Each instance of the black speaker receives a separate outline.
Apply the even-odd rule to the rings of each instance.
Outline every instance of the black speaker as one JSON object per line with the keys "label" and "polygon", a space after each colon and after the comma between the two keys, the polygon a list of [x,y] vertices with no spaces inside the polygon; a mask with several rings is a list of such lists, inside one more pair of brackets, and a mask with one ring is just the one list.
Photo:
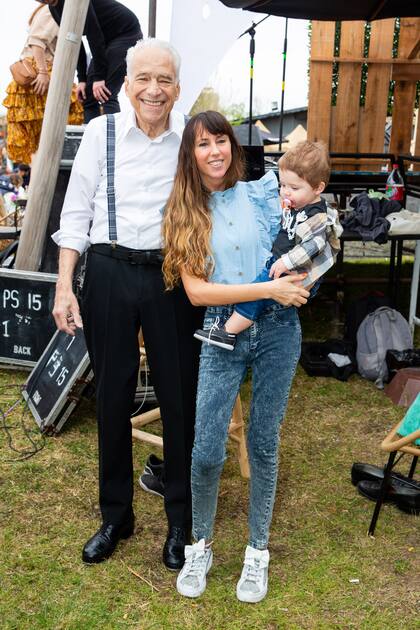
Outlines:
{"label": "black speaker", "polygon": [[264,151],[264,146],[242,146],[244,151],[246,159],[246,181],[256,180],[261,178],[265,174]]}
{"label": "black speaker", "polygon": [[72,165],[83,135],[84,130],[84,126],[67,125],[66,128],[62,156],[60,162],[60,167],[57,179],[48,222],[40,271],[48,273],[58,273],[58,247],[50,236],[59,229],[61,211],[66,193]]}

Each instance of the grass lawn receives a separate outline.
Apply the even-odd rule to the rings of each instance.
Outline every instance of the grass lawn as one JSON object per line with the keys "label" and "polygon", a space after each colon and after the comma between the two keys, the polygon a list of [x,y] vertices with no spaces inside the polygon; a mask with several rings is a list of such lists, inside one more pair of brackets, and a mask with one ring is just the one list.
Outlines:
{"label": "grass lawn", "polygon": [[[310,378],[298,367],[283,428],[278,491],[271,533],[270,591],[265,601],[257,605],[242,604],[236,600],[235,587],[240,572],[247,535],[247,482],[240,477],[234,444],[229,444],[229,455],[222,479],[214,547],[215,559],[205,594],[198,600],[183,599],[175,591],[175,576],[161,564],[161,551],[167,528],[161,499],[142,491],[136,482],[134,505],[137,518],[135,536],[119,545],[111,560],[96,566],[84,566],[81,561],[81,547],[98,526],[96,432],[93,403],[84,400],[58,436],[46,438],[44,448],[32,458],[17,462],[18,454],[9,449],[6,430],[0,431],[0,630],[115,630],[129,628],[140,630],[182,629],[195,630],[263,630],[327,629],[412,630],[420,627],[418,615],[420,600],[420,518],[402,512],[390,505],[383,506],[374,540],[366,536],[374,504],[359,496],[349,480],[352,461],[383,463],[387,457],[378,450],[380,441],[405,412],[371,384],[354,374],[346,384],[329,378]],[[334,297],[325,295],[301,312],[305,338],[329,338],[335,325]],[[0,406],[4,411],[18,396],[17,384],[22,384],[28,374],[4,370],[0,373]],[[22,449],[30,445],[22,430],[20,413],[16,412],[6,418],[15,447]],[[151,447],[135,442],[134,447],[135,474],[138,478]],[[249,406],[250,382],[243,387],[244,409]],[[410,462],[402,460],[397,469],[406,473]],[[23,422],[31,429],[36,425],[28,416]],[[42,440],[37,431],[30,435],[39,444]],[[160,422],[148,427],[159,434]],[[415,346],[420,346],[418,332]]]}

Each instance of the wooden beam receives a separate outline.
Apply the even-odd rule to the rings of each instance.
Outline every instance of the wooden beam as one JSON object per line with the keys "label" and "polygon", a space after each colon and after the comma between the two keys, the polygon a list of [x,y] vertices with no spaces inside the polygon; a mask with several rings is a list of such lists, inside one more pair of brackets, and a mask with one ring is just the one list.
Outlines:
{"label": "wooden beam", "polygon": [[379,58],[374,58],[373,56],[365,57],[358,57],[333,57],[332,58],[324,57],[311,58],[311,61],[315,62],[319,62],[326,63],[324,62],[355,63],[384,64],[409,65],[420,65],[420,59],[404,58],[392,58],[392,56],[387,58],[383,57]]}
{"label": "wooden beam", "polygon": [[[371,63],[386,55],[391,59],[395,24],[395,19],[374,21],[371,26],[369,53],[370,62],[368,68],[365,103],[360,112],[358,150],[365,153],[382,152],[384,148],[384,140],[391,72],[391,63],[378,65]],[[383,162],[377,161],[375,166],[371,166],[372,170],[380,170]],[[361,163],[361,169],[364,170],[366,162]]]}
{"label": "wooden beam", "polygon": [[153,446],[157,446],[161,448],[163,447],[163,439],[160,437],[150,433],[133,428],[132,431],[132,437],[144,442]]}
{"label": "wooden beam", "polygon": [[28,194],[28,200],[16,260],[16,268],[35,271],[39,269],[46,233],[49,215],[61,158],[72,87],[89,0],[74,0],[64,3],[64,7],[44,116],[39,148],[34,162]]}
{"label": "wooden beam", "polygon": [[[337,101],[334,124],[335,128],[330,148],[331,151],[344,152],[355,152],[358,148],[358,136],[360,101],[361,71],[361,64],[356,62],[341,65],[339,71]],[[341,27],[340,53],[344,58],[350,57],[354,54],[356,58],[362,57],[363,53],[364,33],[365,25],[364,21],[353,21],[351,22],[342,22]]]}
{"label": "wooden beam", "polygon": [[417,19],[417,25],[416,23],[417,32],[417,36],[415,36],[415,40],[416,40],[411,51],[408,51],[407,57],[410,59],[414,60],[420,53],[420,19]]}
{"label": "wooden beam", "polygon": [[394,65],[392,68],[392,79],[396,81],[412,81],[416,82],[420,80],[420,65],[408,66],[400,66]]}
{"label": "wooden beam", "polygon": [[[415,94],[416,88],[415,82],[399,80],[395,82],[390,151],[397,154],[410,153],[410,149],[413,127],[413,121]],[[400,24],[400,31],[398,51],[398,57],[406,59],[417,43],[419,38],[419,34],[420,18],[402,18]]]}
{"label": "wooden beam", "polygon": [[[331,58],[334,51],[335,22],[330,22],[312,21],[310,76],[308,104],[308,118],[307,127],[308,139],[316,141],[323,140],[329,146],[330,141],[331,121],[332,66]],[[312,57],[321,56],[331,54],[329,66],[312,61]]]}

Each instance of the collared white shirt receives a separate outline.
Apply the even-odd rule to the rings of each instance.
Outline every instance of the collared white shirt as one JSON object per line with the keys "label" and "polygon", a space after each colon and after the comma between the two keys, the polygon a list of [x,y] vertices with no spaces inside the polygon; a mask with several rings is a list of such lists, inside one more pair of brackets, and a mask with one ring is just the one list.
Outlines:
{"label": "collared white shirt", "polygon": [[[162,245],[161,231],[162,211],[171,191],[178,159],[178,152],[184,126],[184,117],[182,113],[171,111],[168,130],[156,138],[151,139],[137,127],[134,110],[115,115],[116,129],[115,176],[117,243],[134,249],[160,249]],[[110,243],[108,224],[106,154],[106,116],[101,116],[92,120],[87,126],[74,162],[62,210],[59,230],[51,236],[60,247],[74,249],[82,253],[92,243]]]}

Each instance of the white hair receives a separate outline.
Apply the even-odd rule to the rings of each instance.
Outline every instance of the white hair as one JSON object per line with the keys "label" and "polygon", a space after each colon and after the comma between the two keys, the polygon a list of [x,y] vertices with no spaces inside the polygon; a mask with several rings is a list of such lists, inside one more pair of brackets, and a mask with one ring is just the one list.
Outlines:
{"label": "white hair", "polygon": [[134,46],[128,49],[126,57],[127,69],[127,75],[129,78],[132,74],[132,68],[135,56],[141,50],[149,48],[157,48],[165,51],[169,53],[172,59],[175,71],[176,79],[179,82],[181,59],[179,54],[175,48],[167,41],[154,38],[146,38],[144,39],[138,40]]}

